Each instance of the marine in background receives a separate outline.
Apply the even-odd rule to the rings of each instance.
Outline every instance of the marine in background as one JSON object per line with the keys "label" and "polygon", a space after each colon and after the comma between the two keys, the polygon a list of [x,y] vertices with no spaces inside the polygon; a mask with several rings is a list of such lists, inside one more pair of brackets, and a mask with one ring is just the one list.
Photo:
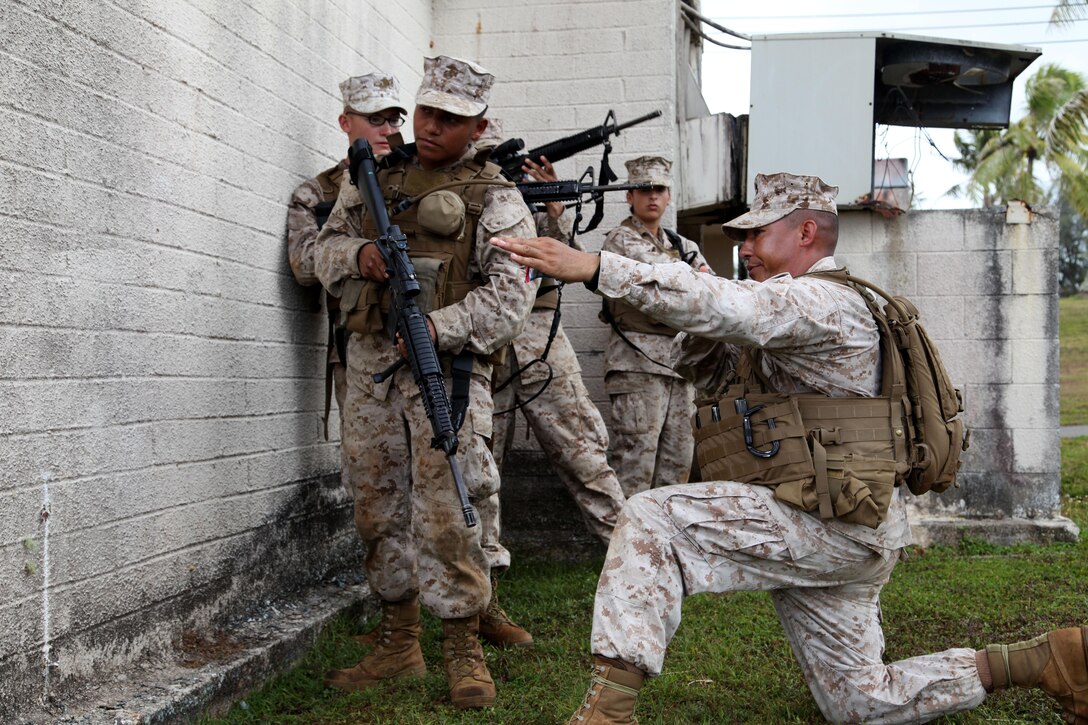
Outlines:
{"label": "marine in background", "polygon": [[[694,449],[691,421],[694,410],[694,388],[669,366],[676,329],[617,298],[603,301],[601,317],[612,328],[605,350],[605,388],[611,400],[610,430],[613,443],[613,465],[626,496],[668,484],[685,483],[689,479]],[[696,243],[664,228],[661,223],[671,199],[671,162],[659,156],[644,156],[626,162],[629,183],[651,184],[651,189],[627,191],[631,214],[607,234],[601,249],[637,262],[660,264],[680,261],[701,272],[712,272]]]}

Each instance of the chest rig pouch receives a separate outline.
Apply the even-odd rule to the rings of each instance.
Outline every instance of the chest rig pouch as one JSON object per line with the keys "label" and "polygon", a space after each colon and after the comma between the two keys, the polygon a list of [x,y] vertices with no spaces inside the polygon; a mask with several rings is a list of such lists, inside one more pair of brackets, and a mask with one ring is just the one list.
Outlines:
{"label": "chest rig pouch", "polygon": [[886,517],[896,483],[898,452],[904,447],[901,405],[889,397],[834,397],[813,393],[787,395],[763,392],[770,387],[760,368],[760,353],[746,348],[737,367],[738,381],[718,400],[700,401],[693,422],[699,468],[704,480],[728,480],[774,487],[774,498],[826,519],[832,518],[876,528]]}
{"label": "chest rig pouch", "polygon": [[[378,173],[378,181],[389,208],[393,211],[405,200],[418,198],[417,202],[391,217],[391,222],[397,224],[408,240],[409,256],[415,269],[421,290],[416,302],[424,314],[461,301],[484,281],[471,269],[474,239],[488,185],[478,183],[459,186],[455,182],[481,179],[494,180],[500,176],[501,170],[492,164],[470,161],[453,170],[443,171],[428,171],[399,164]],[[375,333],[384,330],[390,306],[388,285],[367,280],[353,280],[351,285],[346,284],[341,298],[342,324],[350,330],[362,333]],[[363,235],[372,240],[380,235],[368,215],[363,221]],[[454,183],[450,188],[433,190]]]}

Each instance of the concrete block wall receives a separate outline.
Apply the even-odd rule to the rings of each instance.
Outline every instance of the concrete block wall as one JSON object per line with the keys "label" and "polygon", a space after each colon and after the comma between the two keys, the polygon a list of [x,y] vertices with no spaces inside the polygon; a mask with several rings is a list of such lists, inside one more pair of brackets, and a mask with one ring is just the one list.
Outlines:
{"label": "concrete block wall", "polygon": [[953,536],[962,522],[952,517],[989,521],[978,533],[995,542],[1030,538],[1068,538],[1075,529],[1060,517],[1060,468],[1057,259],[1058,216],[1048,208],[1020,218],[1001,209],[912,212],[890,220],[863,210],[842,213],[838,259],[856,273],[894,294],[909,296],[918,306],[924,325],[936,342],[951,377],[965,395],[965,418],[971,430],[970,449],[964,454],[959,486],[942,494],[910,499],[923,541]]}
{"label": "concrete block wall", "polygon": [[[624,161],[648,154],[677,159],[676,88],[676,29],[679,22],[677,3],[654,0],[556,0],[516,5],[508,0],[445,0],[435,5],[435,51],[472,59],[497,75],[489,113],[502,121],[505,137],[523,138],[526,150],[603,123],[610,109],[621,123],[657,110],[663,115],[613,136],[609,163],[621,182],[627,181]],[[578,351],[586,385],[607,418],[607,398],[603,389],[603,349],[608,327],[596,319],[601,301],[578,284],[564,289],[562,320],[566,333]],[[612,193],[607,200],[605,217],[598,229],[579,238],[590,252],[599,249],[605,233],[629,215],[622,193]],[[560,178],[578,178],[590,164],[598,172],[602,150],[601,146],[556,164]],[[536,442],[525,438],[521,417],[514,442],[516,448],[533,449]],[[674,209],[664,223],[675,226]],[[586,221],[592,214],[592,207],[583,208]]]}
{"label": "concrete block wall", "polygon": [[0,214],[0,574],[0,720],[7,721],[16,708],[60,701],[82,681],[124,668],[143,656],[164,654],[185,627],[216,625],[267,596],[359,568],[359,551],[339,478],[337,445],[322,438],[325,322],[290,274],[285,255],[285,205],[294,186],[338,160],[346,143],[335,122],[340,106],[337,84],[347,76],[383,68],[414,90],[431,37],[432,3],[426,0],[396,2],[227,3],[199,0],[172,3],[11,0],[0,11]]}

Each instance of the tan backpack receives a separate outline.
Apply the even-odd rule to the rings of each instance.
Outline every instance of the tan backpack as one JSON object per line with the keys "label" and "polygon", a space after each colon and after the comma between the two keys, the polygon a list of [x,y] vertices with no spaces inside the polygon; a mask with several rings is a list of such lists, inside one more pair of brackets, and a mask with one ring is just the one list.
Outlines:
{"label": "tan backpack", "polygon": [[[960,414],[964,411],[961,391],[954,387],[936,347],[920,322],[917,307],[904,297],[890,295],[874,285],[841,269],[812,275],[852,287],[862,295],[880,330],[883,372],[882,395],[901,396],[903,401],[908,469],[896,482],[905,483],[913,494],[920,495],[932,491],[939,493],[954,485],[962,451],[969,447],[969,433]],[[872,294],[876,293],[886,301],[882,308]]]}
{"label": "tan backpack", "polygon": [[[890,295],[843,270],[810,274],[850,287],[861,294],[879,328],[882,365],[881,393],[877,398],[850,397],[834,398],[815,393],[789,395],[770,392],[769,383],[761,374],[761,350],[746,347],[738,363],[736,382],[717,400],[701,401],[694,418],[697,460],[703,480],[731,480],[774,487],[775,498],[821,516],[876,528],[886,517],[894,486],[905,484],[912,493],[941,492],[953,485],[968,438],[962,418],[962,396],[952,385],[935,347],[919,321],[916,307],[907,299]],[[874,293],[886,300],[881,307]]]}

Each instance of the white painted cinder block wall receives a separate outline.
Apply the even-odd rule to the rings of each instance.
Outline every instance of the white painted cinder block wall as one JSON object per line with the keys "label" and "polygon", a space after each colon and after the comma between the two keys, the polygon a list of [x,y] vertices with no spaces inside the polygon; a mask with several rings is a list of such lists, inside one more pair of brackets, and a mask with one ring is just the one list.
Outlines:
{"label": "white painted cinder block wall", "polygon": [[856,273],[894,294],[905,295],[915,303],[926,327],[940,349],[949,374],[965,396],[965,419],[971,430],[970,447],[964,454],[959,486],[942,494],[910,499],[920,542],[953,538],[965,530],[993,541],[1076,539],[1076,526],[1060,516],[1060,472],[1057,252],[1058,221],[1053,208],[1020,214],[999,209],[911,212],[890,221],[865,210],[841,213],[838,259]]}
{"label": "white painted cinder block wall", "polygon": [[[346,77],[378,68],[397,74],[408,90],[417,87],[433,24],[430,0],[379,2],[228,3],[200,0],[173,3],[13,0],[0,7],[0,214],[0,578],[0,711],[163,647],[184,627],[254,603],[275,576],[317,581],[334,565],[358,567],[356,539],[339,482],[336,444],[321,439],[325,323],[293,280],[286,262],[284,222],[287,199],[295,185],[336,162],[346,143],[334,120],[340,108],[337,84]],[[316,558],[300,541],[325,538]]]}

